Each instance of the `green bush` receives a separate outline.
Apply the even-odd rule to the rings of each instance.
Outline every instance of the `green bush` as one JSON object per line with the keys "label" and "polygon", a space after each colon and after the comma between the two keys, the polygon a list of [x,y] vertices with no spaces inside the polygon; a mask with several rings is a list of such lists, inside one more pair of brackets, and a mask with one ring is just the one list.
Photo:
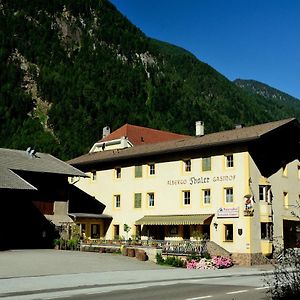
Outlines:
{"label": "green bush", "polygon": [[165,261],[161,254],[162,253],[157,253],[156,256],[156,263],[160,265],[163,265]]}
{"label": "green bush", "polygon": [[168,256],[165,260],[160,253],[157,253],[156,256],[156,260],[157,264],[164,265],[169,265],[175,267],[181,267],[179,268],[185,267],[185,263],[182,259],[172,256]]}

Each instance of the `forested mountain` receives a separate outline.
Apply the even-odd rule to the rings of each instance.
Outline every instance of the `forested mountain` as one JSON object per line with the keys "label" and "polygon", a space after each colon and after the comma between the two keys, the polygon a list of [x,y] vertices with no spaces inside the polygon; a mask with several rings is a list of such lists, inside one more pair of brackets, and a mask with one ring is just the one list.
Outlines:
{"label": "forested mountain", "polygon": [[253,94],[259,95],[263,97],[269,101],[274,101],[280,106],[289,111],[291,116],[297,116],[299,120],[300,112],[300,100],[285,93],[266,84],[253,80],[249,80],[237,79],[233,82],[238,86]]}
{"label": "forested mountain", "polygon": [[39,151],[49,152],[63,159],[67,159],[88,151],[92,144],[101,137],[103,127],[109,125],[113,130],[127,122],[133,124],[188,134],[194,134],[194,124],[196,120],[204,120],[206,133],[231,128],[237,123],[254,124],[294,116],[300,117],[299,112],[291,110],[289,103],[282,103],[245,91],[184,49],[149,38],[125,18],[108,0],[54,0],[50,1],[32,0],[0,0],[0,147],[26,149],[29,145]]}

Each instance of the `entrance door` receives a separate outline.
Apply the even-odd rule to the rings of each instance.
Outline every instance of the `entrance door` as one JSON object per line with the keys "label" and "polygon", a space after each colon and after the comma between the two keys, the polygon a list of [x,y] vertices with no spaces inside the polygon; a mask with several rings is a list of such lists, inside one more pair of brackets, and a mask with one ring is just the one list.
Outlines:
{"label": "entrance door", "polygon": [[190,239],[190,226],[188,225],[183,225],[183,239]]}
{"label": "entrance door", "polygon": [[114,230],[114,234],[113,238],[116,240],[119,239],[119,225],[113,225]]}

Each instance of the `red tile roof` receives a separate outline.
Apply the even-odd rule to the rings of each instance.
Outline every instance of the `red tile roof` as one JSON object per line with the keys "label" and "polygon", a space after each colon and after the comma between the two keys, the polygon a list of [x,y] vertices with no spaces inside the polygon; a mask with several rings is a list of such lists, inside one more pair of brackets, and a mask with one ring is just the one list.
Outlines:
{"label": "red tile roof", "polygon": [[112,140],[119,139],[124,136],[128,137],[128,140],[134,145],[150,144],[155,143],[185,138],[190,136],[159,130],[134,125],[126,124],[114,131],[106,137],[100,140],[99,142],[103,142]]}

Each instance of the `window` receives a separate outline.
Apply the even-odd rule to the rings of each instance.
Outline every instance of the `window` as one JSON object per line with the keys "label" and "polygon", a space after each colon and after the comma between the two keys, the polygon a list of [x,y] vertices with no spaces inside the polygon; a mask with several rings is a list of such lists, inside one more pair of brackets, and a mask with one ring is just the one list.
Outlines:
{"label": "window", "polygon": [[178,225],[170,225],[169,228],[169,232],[171,236],[179,234],[178,233]]}
{"label": "window", "polygon": [[120,208],[121,207],[121,203],[120,200],[121,202],[120,195],[115,195],[114,198],[115,208]]}
{"label": "window", "polygon": [[119,167],[115,168],[115,178],[119,178],[117,179],[121,178],[121,169],[122,168]]}
{"label": "window", "polygon": [[184,160],[184,171],[187,172],[191,172],[191,161],[189,158],[188,160]]}
{"label": "window", "polygon": [[100,224],[91,224],[91,238],[100,238]]}
{"label": "window", "polygon": [[97,172],[96,171],[92,171],[92,180],[95,181],[97,176]]}
{"label": "window", "polygon": [[155,202],[154,201],[154,193],[148,193],[148,206],[150,207],[154,207]]}
{"label": "window", "polygon": [[141,178],[142,176],[142,165],[137,165],[139,166],[135,166],[135,178]]}
{"label": "window", "polygon": [[211,193],[210,189],[207,189],[203,190],[203,200],[204,204],[210,204],[210,201]]}
{"label": "window", "polygon": [[148,165],[149,167],[149,175],[155,175],[155,165],[156,164],[152,163]]}
{"label": "window", "polygon": [[233,154],[227,154],[229,155],[225,155],[226,164],[226,168],[233,168],[234,166]]}
{"label": "window", "polygon": [[289,207],[288,194],[288,192],[283,192],[283,195],[284,207],[287,208]]}
{"label": "window", "polygon": [[287,177],[288,175],[288,170],[287,165],[286,165],[282,167],[282,176]]}
{"label": "window", "polygon": [[225,203],[233,203],[233,188],[229,187],[231,188],[225,188]]}
{"label": "window", "polygon": [[210,171],[211,169],[211,157],[204,157],[206,158],[202,158],[202,171]]}
{"label": "window", "polygon": [[233,241],[233,224],[226,224],[224,225],[225,229],[224,227],[225,231],[225,241]]}
{"label": "window", "polygon": [[273,232],[273,224],[269,222],[262,222],[261,225],[261,239],[270,240],[272,240]]}
{"label": "window", "polygon": [[141,208],[141,200],[142,196],[141,193],[135,193],[134,196],[134,208]]}
{"label": "window", "polygon": [[259,185],[259,200],[262,201],[266,202],[271,203],[271,186],[267,185]]}
{"label": "window", "polygon": [[298,178],[300,181],[300,165],[298,165],[297,169],[298,167]]}
{"label": "window", "polygon": [[183,204],[186,205],[190,205],[190,191],[183,191]]}

